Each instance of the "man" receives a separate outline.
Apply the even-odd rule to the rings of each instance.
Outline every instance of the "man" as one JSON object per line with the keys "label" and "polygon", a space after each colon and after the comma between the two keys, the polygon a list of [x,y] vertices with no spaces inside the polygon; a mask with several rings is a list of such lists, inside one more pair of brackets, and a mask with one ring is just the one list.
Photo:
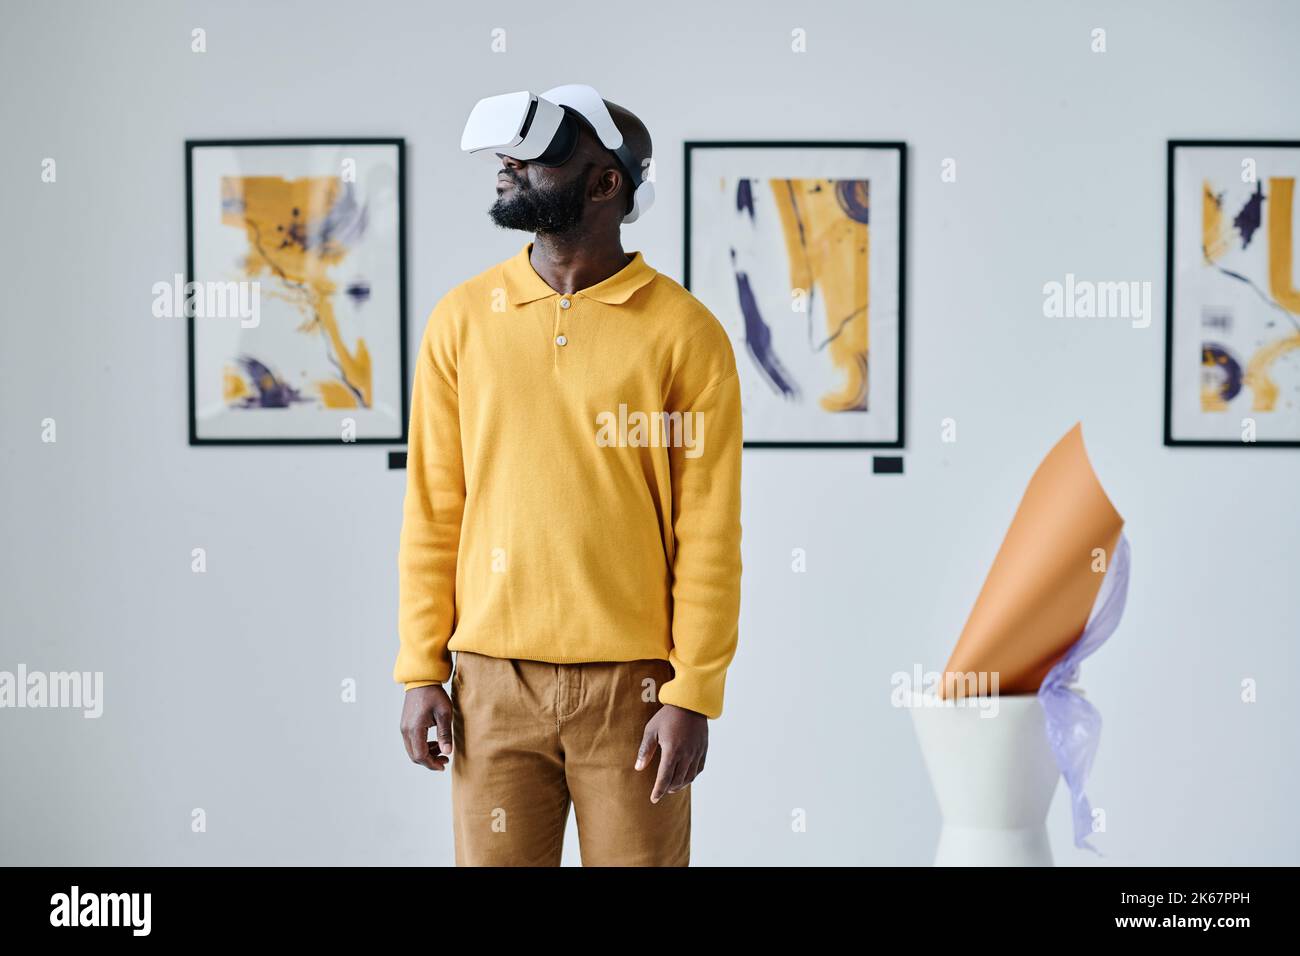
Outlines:
{"label": "man", "polygon": [[452,289],[435,306],[421,340],[412,399],[407,484],[400,548],[399,652],[393,676],[406,687],[401,730],[410,759],[434,771],[451,766],[456,864],[558,866],[570,802],[576,812],[583,865],[688,865],[691,785],[705,766],[709,720],[721,714],[725,675],[736,649],[740,575],[741,402],[733,352],[723,326],[686,289],[622,248],[619,225],[644,210],[638,175],[652,157],[651,137],[637,117],[585,87],[563,87],[587,105],[581,110],[532,97],[528,111],[547,109],[578,135],[531,161],[494,149],[501,161],[491,218],[498,226],[536,234],[518,254]]}

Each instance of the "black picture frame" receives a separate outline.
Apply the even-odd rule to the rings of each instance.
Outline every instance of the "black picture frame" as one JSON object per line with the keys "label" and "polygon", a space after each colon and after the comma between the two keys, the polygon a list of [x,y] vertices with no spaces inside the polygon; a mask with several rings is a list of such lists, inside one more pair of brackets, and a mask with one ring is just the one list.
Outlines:
{"label": "black picture frame", "polygon": [[194,280],[193,156],[195,148],[348,146],[357,145],[396,147],[397,157],[397,197],[399,220],[397,232],[399,285],[398,328],[400,376],[400,435],[389,437],[359,437],[347,442],[332,438],[200,438],[197,433],[195,375],[195,318],[187,315],[188,445],[193,446],[258,446],[407,445],[409,437],[410,384],[409,379],[407,248],[406,183],[406,140],[401,137],[311,137],[305,138],[231,139],[185,139],[186,285]]}
{"label": "black picture frame", "polygon": [[1300,150],[1300,140],[1256,139],[1172,139],[1167,141],[1166,160],[1166,228],[1164,390],[1163,445],[1169,447],[1296,448],[1300,447],[1300,440],[1262,440],[1250,442],[1226,439],[1190,439],[1174,437],[1172,420],[1175,295],[1174,291],[1176,218],[1175,213],[1176,196],[1175,167],[1177,150],[1181,148],[1283,148]]}
{"label": "black picture frame", "polygon": [[686,140],[683,145],[684,205],[684,253],[683,286],[689,290],[691,286],[691,263],[692,153],[698,149],[754,148],[765,149],[833,148],[894,150],[899,153],[898,268],[898,345],[896,439],[889,441],[743,441],[744,448],[801,449],[866,449],[881,448],[904,449],[906,445],[906,304],[908,195],[907,182],[907,142],[898,140]]}

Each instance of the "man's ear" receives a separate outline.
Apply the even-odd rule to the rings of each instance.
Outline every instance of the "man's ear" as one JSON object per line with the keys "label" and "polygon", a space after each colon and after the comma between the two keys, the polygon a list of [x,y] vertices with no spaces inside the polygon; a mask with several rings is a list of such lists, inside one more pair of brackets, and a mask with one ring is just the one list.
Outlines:
{"label": "man's ear", "polygon": [[[622,170],[615,166],[609,166],[606,171],[613,171],[619,175],[620,183],[626,182],[626,175]],[[627,199],[625,203],[626,208],[623,214],[625,216],[631,209],[633,204],[631,190],[627,195]]]}

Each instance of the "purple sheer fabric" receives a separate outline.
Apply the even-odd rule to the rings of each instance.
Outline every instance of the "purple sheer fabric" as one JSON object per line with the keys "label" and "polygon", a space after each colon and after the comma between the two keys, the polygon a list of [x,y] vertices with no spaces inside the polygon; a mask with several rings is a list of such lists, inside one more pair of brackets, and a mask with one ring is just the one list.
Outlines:
{"label": "purple sheer fabric", "polygon": [[1130,546],[1122,532],[1083,633],[1045,678],[1038,692],[1046,717],[1046,731],[1057,764],[1070,790],[1076,847],[1099,853],[1086,839],[1092,831],[1092,811],[1084,790],[1098,745],[1102,720],[1097,709],[1069,686],[1077,679],[1080,662],[1094,652],[1115,630],[1123,614],[1127,595],[1130,567]]}

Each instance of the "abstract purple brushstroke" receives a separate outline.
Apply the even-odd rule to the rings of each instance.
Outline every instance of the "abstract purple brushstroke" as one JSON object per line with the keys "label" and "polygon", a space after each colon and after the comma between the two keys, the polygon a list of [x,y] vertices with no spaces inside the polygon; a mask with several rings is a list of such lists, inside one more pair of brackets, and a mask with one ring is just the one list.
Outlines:
{"label": "abstract purple brushstroke", "polygon": [[299,391],[281,380],[263,363],[247,354],[238,359],[239,364],[244,370],[257,390],[258,395],[245,397],[237,407],[252,408],[285,408],[296,402],[306,401]]}
{"label": "abstract purple brushstroke", "polygon": [[762,317],[747,274],[736,265],[736,253],[732,248],[731,257],[737,288],[740,308],[744,319],[746,348],[751,357],[772,386],[786,397],[798,398],[800,391],[772,348],[772,332]]}
{"label": "abstract purple brushstroke", "polygon": [[1254,234],[1258,229],[1262,220],[1262,203],[1264,199],[1261,183],[1257,182],[1255,191],[1247,201],[1241,210],[1233,220],[1233,225],[1242,238],[1242,249],[1248,248]]}
{"label": "abstract purple brushstroke", "polygon": [[367,280],[361,279],[351,281],[347,286],[345,291],[355,304],[359,305],[363,304],[369,300],[371,295],[371,285]]}

